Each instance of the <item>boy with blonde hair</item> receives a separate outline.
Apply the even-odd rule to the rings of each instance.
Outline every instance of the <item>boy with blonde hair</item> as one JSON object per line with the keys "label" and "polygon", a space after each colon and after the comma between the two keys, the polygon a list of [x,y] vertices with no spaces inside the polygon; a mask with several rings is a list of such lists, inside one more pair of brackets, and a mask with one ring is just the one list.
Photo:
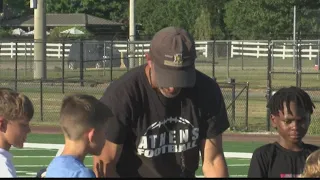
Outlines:
{"label": "boy with blonde hair", "polygon": [[104,131],[107,120],[112,114],[109,108],[94,97],[89,95],[81,94],[67,96],[63,101],[60,112],[60,125],[64,134],[65,140],[65,145],[61,155],[54,158],[47,168],[45,177],[79,178],[94,178],[96,177],[92,170],[85,167],[83,162],[87,154],[96,155],[100,155],[100,154],[105,142],[105,133]]}
{"label": "boy with blonde hair", "polygon": [[320,149],[317,150],[310,154],[306,160],[305,167],[303,173],[301,177],[304,178],[320,178]]}
{"label": "boy with blonde hair", "polygon": [[19,148],[23,148],[24,142],[26,141],[27,135],[30,131],[29,123],[33,116],[34,112],[34,108],[32,103],[28,97],[11,89],[7,88],[0,88],[0,178],[9,177],[16,177],[16,171],[12,161],[13,156],[9,151],[12,146]]}

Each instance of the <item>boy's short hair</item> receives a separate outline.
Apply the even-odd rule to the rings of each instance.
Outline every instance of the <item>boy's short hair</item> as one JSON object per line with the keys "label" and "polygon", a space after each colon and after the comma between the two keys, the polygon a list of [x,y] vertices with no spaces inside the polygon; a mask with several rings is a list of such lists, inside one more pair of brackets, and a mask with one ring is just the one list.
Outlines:
{"label": "boy's short hair", "polygon": [[303,174],[302,175],[303,178],[320,178],[320,149],[317,150],[310,154],[306,160]]}
{"label": "boy's short hair", "polygon": [[267,105],[267,107],[272,115],[278,115],[279,111],[283,111],[284,110],[283,103],[285,102],[288,109],[288,112],[292,114],[290,107],[290,102],[294,102],[296,103],[298,107],[300,107],[304,109],[311,114],[312,114],[315,107],[315,106],[310,97],[305,91],[300,88],[292,86],[290,87],[282,88],[275,93],[270,99]]}
{"label": "boy's short hair", "polygon": [[103,127],[106,122],[108,118],[112,116],[111,110],[105,105],[93,96],[84,94],[73,94],[75,95],[70,95],[64,98],[62,104],[60,112],[60,123],[62,130],[69,140],[78,140],[83,134],[87,129],[91,128],[98,129]]}
{"label": "boy's short hair", "polygon": [[7,120],[8,121],[12,121],[17,120],[23,118],[27,118],[28,122],[29,121],[33,118],[34,112],[34,108],[33,104],[29,98],[25,95],[21,93],[15,91],[9,88],[0,88],[0,116]]}

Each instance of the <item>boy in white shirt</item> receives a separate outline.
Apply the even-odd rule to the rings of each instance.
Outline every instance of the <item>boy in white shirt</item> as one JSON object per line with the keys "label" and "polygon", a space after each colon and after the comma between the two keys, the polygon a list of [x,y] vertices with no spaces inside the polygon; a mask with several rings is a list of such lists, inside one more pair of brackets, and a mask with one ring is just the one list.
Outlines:
{"label": "boy in white shirt", "polygon": [[12,155],[9,151],[12,146],[19,148],[23,148],[24,142],[26,141],[27,135],[30,131],[29,123],[33,116],[34,112],[34,108],[32,103],[28,97],[20,93],[14,91],[8,88],[0,88],[0,178],[9,177],[16,177],[16,171],[12,161]]}

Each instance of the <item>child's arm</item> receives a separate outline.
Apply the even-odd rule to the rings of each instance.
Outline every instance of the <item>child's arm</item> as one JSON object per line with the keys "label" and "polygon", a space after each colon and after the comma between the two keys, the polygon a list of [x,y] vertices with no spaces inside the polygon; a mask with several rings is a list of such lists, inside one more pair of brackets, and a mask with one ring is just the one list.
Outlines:
{"label": "child's arm", "polygon": [[260,151],[256,150],[253,154],[252,157],[250,164],[249,170],[248,173],[248,178],[267,178],[268,176],[268,159],[265,154]]}

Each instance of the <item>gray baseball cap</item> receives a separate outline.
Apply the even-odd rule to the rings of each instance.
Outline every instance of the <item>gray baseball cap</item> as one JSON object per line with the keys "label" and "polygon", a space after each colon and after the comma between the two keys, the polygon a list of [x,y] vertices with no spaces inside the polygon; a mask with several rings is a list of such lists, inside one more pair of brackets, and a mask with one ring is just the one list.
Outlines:
{"label": "gray baseball cap", "polygon": [[159,87],[193,87],[195,83],[196,79],[195,59],[197,58],[196,53],[195,47],[195,43],[192,36],[185,30],[181,28],[175,27],[166,27],[155,34],[151,42],[150,47],[150,56],[152,61],[154,62],[156,75],[156,80]]}

